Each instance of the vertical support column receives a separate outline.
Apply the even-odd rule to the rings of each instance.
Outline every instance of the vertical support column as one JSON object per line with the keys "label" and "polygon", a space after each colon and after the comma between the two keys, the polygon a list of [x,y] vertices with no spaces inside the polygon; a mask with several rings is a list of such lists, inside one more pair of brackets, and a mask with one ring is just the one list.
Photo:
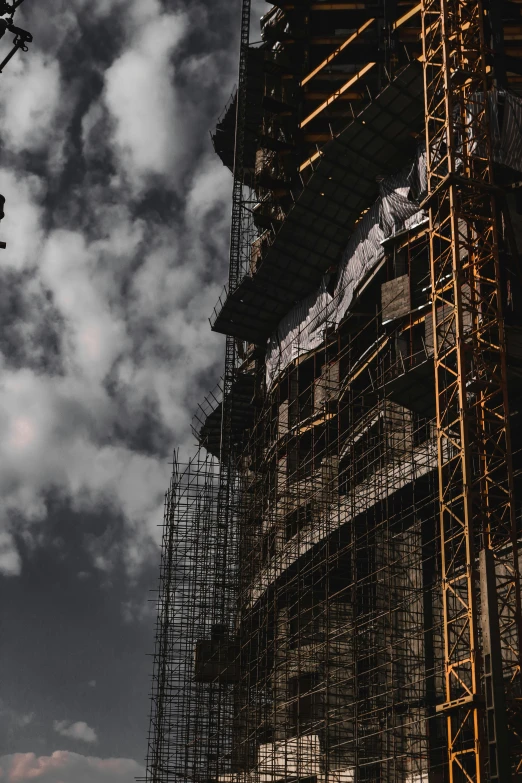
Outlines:
{"label": "vertical support column", "polygon": [[[272,676],[273,702],[273,736],[275,742],[284,743],[288,735],[288,695],[287,691],[288,669],[288,638],[289,616],[288,608],[284,607],[277,612],[274,643],[274,663]],[[275,774],[275,770],[270,770],[271,774]]]}
{"label": "vertical support column", "polygon": [[[212,623],[223,624],[233,631],[237,611],[239,578],[238,569],[238,540],[237,519],[239,488],[238,472],[234,460],[234,443],[232,431],[233,407],[232,387],[235,376],[237,360],[237,344],[235,338],[227,335],[225,347],[225,364],[223,382],[223,397],[220,444],[220,465],[217,501],[215,533],[213,544],[216,576],[213,586]],[[245,125],[247,94],[247,73],[251,4],[251,0],[242,0],[241,9],[240,46],[233,182],[229,277],[229,292],[235,290],[241,278],[245,206],[243,202]],[[209,684],[207,692],[209,750],[206,775],[211,780],[217,780],[221,774],[228,774],[235,743],[232,733],[234,709],[238,708],[231,685],[214,682]]]}
{"label": "vertical support column", "polygon": [[397,608],[395,612],[396,640],[395,647],[397,659],[396,669],[397,699],[403,710],[402,719],[402,751],[405,755],[405,783],[428,783],[428,751],[425,664],[426,654],[424,632],[424,607],[423,600],[421,523],[416,518],[410,528],[395,535],[393,543],[393,575]]}
{"label": "vertical support column", "polygon": [[483,0],[422,0],[422,25],[424,58],[426,130],[430,248],[438,450],[445,673],[445,702],[439,708],[446,716],[450,783],[478,783],[490,779],[492,768],[483,743],[482,659],[478,635],[477,550],[490,548],[498,571],[493,597],[498,605],[503,673],[513,770],[520,769],[520,719],[517,706],[520,695],[520,595],[508,411],[505,342],[501,303],[497,232],[497,211],[493,179],[488,74],[486,69]]}
{"label": "vertical support column", "polygon": [[443,652],[441,620],[442,608],[442,592],[440,588],[440,574],[438,558],[437,539],[438,523],[435,514],[431,514],[431,506],[423,516],[421,526],[422,544],[423,597],[425,664],[425,693],[426,691],[429,768],[428,778],[431,783],[440,783],[444,778],[444,764],[446,757],[444,751],[444,737],[443,716],[436,717],[437,694],[444,690],[441,667],[443,659]]}

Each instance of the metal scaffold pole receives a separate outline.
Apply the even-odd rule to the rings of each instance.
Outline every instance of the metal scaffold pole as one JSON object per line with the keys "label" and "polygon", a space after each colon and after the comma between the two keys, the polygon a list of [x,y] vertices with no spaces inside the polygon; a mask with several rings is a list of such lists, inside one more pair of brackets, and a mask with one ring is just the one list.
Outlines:
{"label": "metal scaffold pole", "polygon": [[450,783],[518,780],[520,772],[520,593],[507,395],[506,347],[501,303],[498,234],[499,206],[493,176],[490,106],[495,97],[486,60],[483,3],[479,0],[423,0],[422,13],[428,182],[429,229],[436,396],[442,579],[445,696],[438,709],[446,718]]}
{"label": "metal scaffold pole", "polygon": [[[235,530],[238,474],[234,462],[232,430],[233,404],[232,388],[236,373],[237,355],[236,339],[226,336],[220,447],[220,464],[214,549],[214,571],[216,578],[213,587],[214,594],[212,618],[214,626],[223,626],[229,635],[233,633],[234,617],[237,601],[238,566],[237,559],[238,536]],[[229,276],[229,292],[234,291],[241,279],[241,260],[243,240],[244,202],[244,151],[247,90],[247,71],[251,4],[250,0],[242,0],[238,89],[234,158]],[[210,779],[215,779],[226,770],[220,769],[223,763],[227,764],[230,759],[233,700],[233,692],[229,683],[213,682],[208,687],[209,726],[208,773]]]}
{"label": "metal scaffold pole", "polygon": [[[157,616],[153,671],[151,687],[151,708],[145,781],[149,783],[165,783],[172,780],[183,781],[192,780],[207,761],[206,735],[208,716],[201,698],[201,685],[194,678],[194,664],[197,642],[206,635],[210,603],[208,586],[212,563],[207,543],[215,522],[218,467],[216,459],[199,450],[188,464],[180,466],[175,455],[171,483],[165,498],[164,520],[159,584],[156,599]],[[203,737],[196,743],[193,737]]]}
{"label": "metal scaffold pole", "polygon": [[[236,348],[236,339],[227,335],[226,339],[220,452],[220,480],[218,499],[218,529],[222,533],[217,537],[216,572],[221,577],[216,584],[216,613],[215,622],[229,623],[235,606],[235,592],[231,597],[227,550],[233,517],[232,511],[233,501],[232,493],[235,473],[233,464],[232,443],[232,411],[233,402],[231,392],[236,372],[237,353]],[[238,90],[234,168],[229,277],[229,290],[233,291],[239,282],[241,270],[242,231],[244,205],[243,201],[245,114],[246,114],[247,68],[250,20],[250,0],[242,0],[240,56]]]}
{"label": "metal scaffold pole", "polygon": [[170,730],[169,699],[169,684],[168,669],[170,661],[170,652],[171,637],[169,632],[172,612],[171,604],[173,597],[172,586],[176,531],[172,523],[172,512],[175,507],[179,478],[179,473],[176,454],[174,455],[171,487],[165,498],[165,525],[162,545],[162,557],[160,573],[160,593],[158,602],[161,606],[161,611],[158,615],[156,630],[155,661],[156,663],[153,675],[151,720],[149,730],[149,743],[147,761],[147,780],[156,783],[166,780],[169,766],[169,734]]}

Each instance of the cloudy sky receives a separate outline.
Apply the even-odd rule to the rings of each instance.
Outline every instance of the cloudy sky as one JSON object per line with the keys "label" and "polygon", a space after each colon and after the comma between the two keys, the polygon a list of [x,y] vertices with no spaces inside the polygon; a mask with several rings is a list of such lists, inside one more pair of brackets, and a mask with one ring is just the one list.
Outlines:
{"label": "cloudy sky", "polygon": [[[208,133],[229,97],[236,79],[240,0],[26,0],[16,13],[15,24],[32,32],[34,41],[27,53],[18,53],[0,76],[0,191],[7,199],[0,234],[8,249],[0,251],[0,670],[0,782],[95,783],[129,780],[142,773],[148,723],[148,693],[154,620],[148,598],[157,581],[158,533],[173,447],[188,456],[194,444],[189,425],[196,404],[219,378],[224,339],[209,332],[208,319],[226,278],[231,177],[212,150]],[[253,12],[253,40],[258,40],[258,16],[270,7],[264,0],[255,0]],[[1,57],[10,50],[12,38],[8,33],[0,43]]]}

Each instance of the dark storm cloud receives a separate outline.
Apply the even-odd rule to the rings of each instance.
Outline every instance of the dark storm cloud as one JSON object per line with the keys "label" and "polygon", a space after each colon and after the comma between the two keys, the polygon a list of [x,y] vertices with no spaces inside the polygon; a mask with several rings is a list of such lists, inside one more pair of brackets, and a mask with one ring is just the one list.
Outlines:
{"label": "dark storm cloud", "polygon": [[1,664],[11,675],[5,678],[2,688],[3,713],[0,705],[0,756],[19,752],[49,755],[58,748],[86,753],[84,740],[57,733],[54,722],[58,721],[67,727],[82,722],[96,733],[95,755],[102,757],[133,757],[141,761],[145,755],[150,674],[150,660],[144,653],[152,648],[152,609],[150,587],[156,583],[156,569],[144,570],[131,587],[121,579],[122,569],[117,564],[110,574],[103,575],[94,567],[92,554],[109,554],[116,539],[113,526],[101,515],[81,516],[72,514],[51,499],[52,520],[37,548],[22,547],[26,565],[22,592],[16,580],[9,580],[3,587]]}

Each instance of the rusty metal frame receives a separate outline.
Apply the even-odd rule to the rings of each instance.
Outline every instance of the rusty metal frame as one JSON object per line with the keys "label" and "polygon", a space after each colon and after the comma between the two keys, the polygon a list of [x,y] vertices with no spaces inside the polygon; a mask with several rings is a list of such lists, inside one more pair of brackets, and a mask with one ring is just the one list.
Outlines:
{"label": "rusty metal frame", "polygon": [[422,7],[428,184],[432,299],[437,420],[445,669],[445,701],[438,710],[446,715],[449,774],[450,783],[506,780],[498,774],[498,745],[490,724],[485,735],[483,677],[479,620],[480,602],[487,599],[478,592],[478,550],[491,549],[495,562],[494,575],[502,659],[501,686],[506,690],[506,715],[497,715],[497,725],[507,724],[512,737],[512,771],[520,771],[520,659],[521,613],[508,410],[505,338],[501,306],[496,193],[493,178],[490,127],[490,97],[483,25],[484,11],[481,0],[423,0]]}

